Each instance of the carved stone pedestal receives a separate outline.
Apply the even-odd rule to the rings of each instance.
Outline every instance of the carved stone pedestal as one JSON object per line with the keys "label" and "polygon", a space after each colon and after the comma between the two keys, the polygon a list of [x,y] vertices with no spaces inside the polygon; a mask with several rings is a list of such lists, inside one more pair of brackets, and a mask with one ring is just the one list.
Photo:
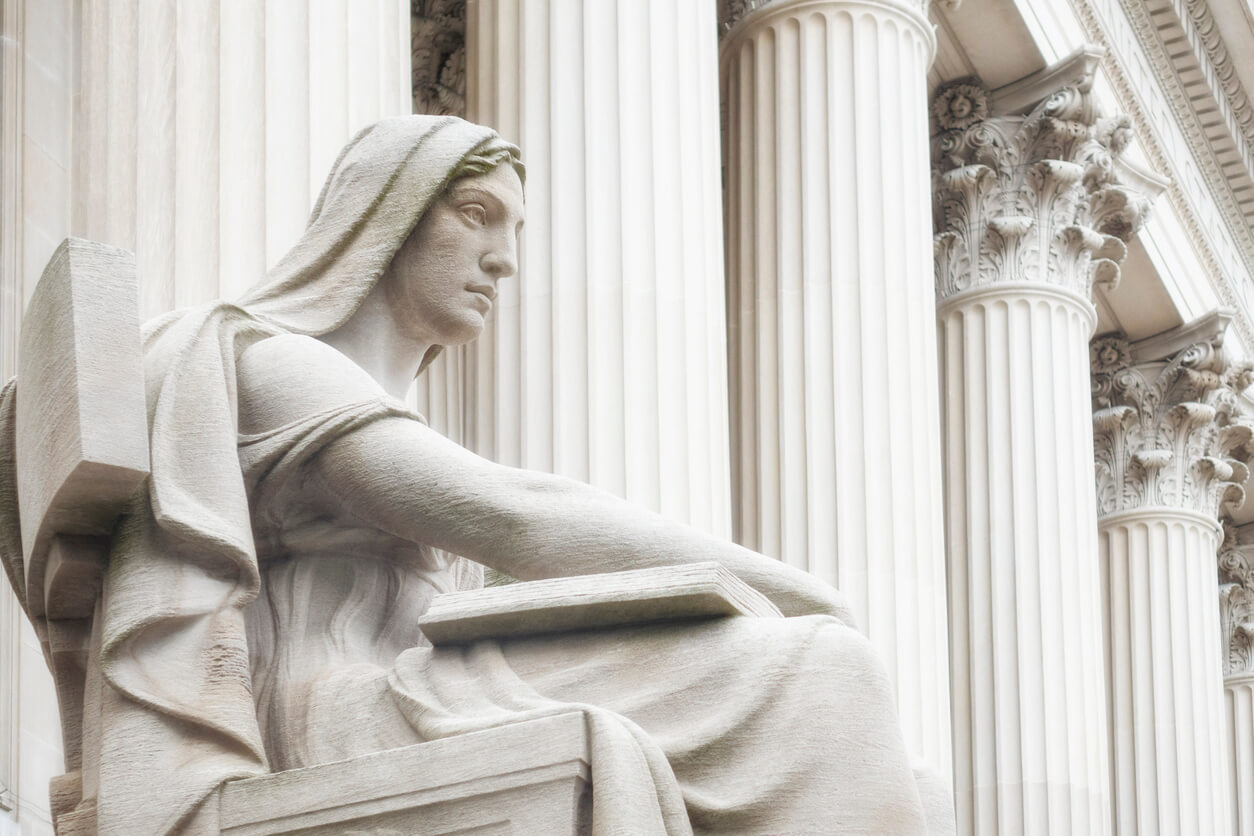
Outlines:
{"label": "carved stone pedestal", "polygon": [[571,713],[467,735],[380,752],[354,759],[229,783],[221,791],[220,825],[223,836],[266,836],[298,833],[302,836],[341,836],[345,834],[540,834],[576,834],[586,832],[591,819],[587,791],[590,777],[584,716],[580,713]]}

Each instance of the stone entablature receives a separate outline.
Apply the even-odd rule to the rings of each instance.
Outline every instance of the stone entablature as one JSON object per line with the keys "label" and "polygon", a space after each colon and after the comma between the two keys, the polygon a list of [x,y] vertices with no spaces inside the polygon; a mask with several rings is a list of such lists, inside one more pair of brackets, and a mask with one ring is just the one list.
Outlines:
{"label": "stone entablature", "polygon": [[[1254,186],[1254,163],[1250,146],[1254,139],[1254,112],[1206,0],[1120,0],[1123,10],[1136,33],[1142,48],[1179,118],[1202,156],[1211,158],[1222,169],[1224,183],[1244,209],[1246,222],[1254,221],[1254,207],[1246,203]],[[1233,155],[1240,159],[1243,171],[1231,165]],[[1187,43],[1190,49],[1180,49],[1181,43]]]}
{"label": "stone entablature", "polygon": [[1240,145],[1248,168],[1254,174],[1254,162],[1251,158],[1250,148],[1254,143],[1254,106],[1237,73],[1233,56],[1225,43],[1218,23],[1212,14],[1207,0],[1170,0],[1193,49],[1194,55],[1203,69],[1203,76]]}
{"label": "stone entablature", "polygon": [[1235,308],[1238,314],[1233,324],[1246,346],[1254,345],[1254,286],[1243,279],[1254,273],[1254,230],[1240,220],[1244,217],[1225,172],[1215,157],[1204,128],[1191,109],[1180,109],[1188,97],[1167,92],[1180,84],[1176,69],[1148,54],[1122,0],[1070,0],[1087,39],[1108,51],[1102,65],[1112,84],[1120,108],[1129,115],[1139,146],[1145,150],[1150,166],[1170,180],[1164,191],[1205,269],[1207,284],[1215,288],[1223,305]]}
{"label": "stone entablature", "polygon": [[932,102],[936,291],[941,302],[960,292],[1005,281],[1036,281],[1064,287],[1088,300],[1093,284],[1115,283],[1127,252],[1125,243],[1140,227],[1149,209],[1149,199],[1122,179],[1118,159],[1132,138],[1126,118],[1100,116],[1092,99],[1092,73],[1099,55],[1080,53],[1072,63],[1059,88],[1039,96],[1030,86],[995,101],[976,80],[960,80],[938,88]]}
{"label": "stone entablature", "polygon": [[1214,519],[1227,505],[1241,503],[1254,449],[1254,422],[1243,416],[1236,395],[1251,383],[1251,365],[1230,362],[1223,356],[1221,331],[1172,353],[1163,359],[1145,361],[1133,355],[1139,353],[1120,335],[1098,337],[1091,345],[1097,499],[1099,517],[1156,507],[1193,511]]}

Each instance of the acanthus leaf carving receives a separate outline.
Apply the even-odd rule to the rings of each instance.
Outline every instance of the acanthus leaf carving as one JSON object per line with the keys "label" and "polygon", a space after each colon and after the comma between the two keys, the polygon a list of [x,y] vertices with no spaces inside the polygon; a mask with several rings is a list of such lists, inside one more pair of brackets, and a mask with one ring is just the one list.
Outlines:
{"label": "acanthus leaf carving", "polygon": [[1254,451],[1254,422],[1244,415],[1236,396],[1250,381],[1250,364],[1227,362],[1222,350],[1222,334],[1189,346],[1164,361],[1133,363],[1132,350],[1123,335],[1108,335],[1094,339],[1090,346],[1098,517],[1149,507],[1167,507],[1199,512],[1217,518],[1224,509],[1241,503]]}
{"label": "acanthus leaf carving", "polygon": [[[1133,236],[1146,219],[1150,200],[1117,179],[1115,162],[1131,140],[1130,122],[1122,117],[1100,117],[1090,95],[1091,75],[1084,80],[1056,91],[1024,115],[990,115],[989,93],[974,79],[961,79],[941,87],[934,96],[931,109],[935,132],[931,141],[935,191],[935,233],[939,242],[935,281],[940,300],[970,288],[1011,280],[1037,281],[1067,287],[1088,298],[1094,284],[1114,285],[1127,250],[1124,242]],[[951,257],[961,251],[965,259]]]}
{"label": "acanthus leaf carving", "polygon": [[412,97],[414,113],[465,116],[465,28],[466,0],[411,0]]}
{"label": "acanthus leaf carving", "polygon": [[1225,525],[1225,537],[1218,554],[1218,568],[1221,645],[1224,649],[1223,662],[1225,677],[1254,675],[1254,544],[1238,544],[1233,526]]}
{"label": "acanthus leaf carving", "polygon": [[720,37],[734,27],[740,20],[760,6],[767,4],[771,0],[720,0],[719,7],[719,31]]}

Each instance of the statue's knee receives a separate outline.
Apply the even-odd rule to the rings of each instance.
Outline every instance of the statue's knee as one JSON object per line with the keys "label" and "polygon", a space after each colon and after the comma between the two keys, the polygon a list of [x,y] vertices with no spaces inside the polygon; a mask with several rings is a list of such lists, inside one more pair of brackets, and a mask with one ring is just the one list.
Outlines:
{"label": "statue's knee", "polygon": [[820,649],[823,660],[833,668],[832,675],[848,683],[867,699],[873,699],[877,696],[892,703],[893,695],[888,673],[880,654],[868,638],[859,631],[844,624],[836,619],[825,616],[813,616],[821,621],[815,626],[814,639]]}

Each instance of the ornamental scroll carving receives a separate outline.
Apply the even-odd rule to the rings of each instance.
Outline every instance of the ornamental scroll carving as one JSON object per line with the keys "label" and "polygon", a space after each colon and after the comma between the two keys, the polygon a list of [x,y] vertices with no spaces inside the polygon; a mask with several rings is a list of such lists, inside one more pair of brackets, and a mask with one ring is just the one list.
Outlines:
{"label": "ornamental scroll carving", "polygon": [[1124,116],[1100,118],[1091,97],[1092,72],[1051,94],[1024,115],[996,115],[989,93],[977,80],[960,80],[940,87],[932,100],[935,274],[938,299],[1001,281],[1039,281],[1070,288],[1087,299],[1094,284],[1116,284],[1127,251],[1125,243],[1138,230],[1148,213],[1149,198],[1120,182],[1116,163],[1133,136]]}
{"label": "ornamental scroll carving", "polygon": [[1224,543],[1220,550],[1218,560],[1221,640],[1225,649],[1223,660],[1225,677],[1254,674],[1254,544],[1239,545],[1235,543],[1231,528],[1226,526]]}
{"label": "ornamental scroll carving", "polygon": [[1098,517],[1149,507],[1166,507],[1195,511],[1217,518],[1224,507],[1241,503],[1254,449],[1254,423],[1242,414],[1236,395],[1252,382],[1249,363],[1230,364],[1224,359],[1220,335],[1194,344],[1164,361],[1133,365],[1131,348],[1121,335],[1096,338],[1090,346]]}
{"label": "ornamental scroll carving", "polygon": [[466,87],[465,64],[465,0],[411,0],[412,92],[414,113],[464,116]]}

